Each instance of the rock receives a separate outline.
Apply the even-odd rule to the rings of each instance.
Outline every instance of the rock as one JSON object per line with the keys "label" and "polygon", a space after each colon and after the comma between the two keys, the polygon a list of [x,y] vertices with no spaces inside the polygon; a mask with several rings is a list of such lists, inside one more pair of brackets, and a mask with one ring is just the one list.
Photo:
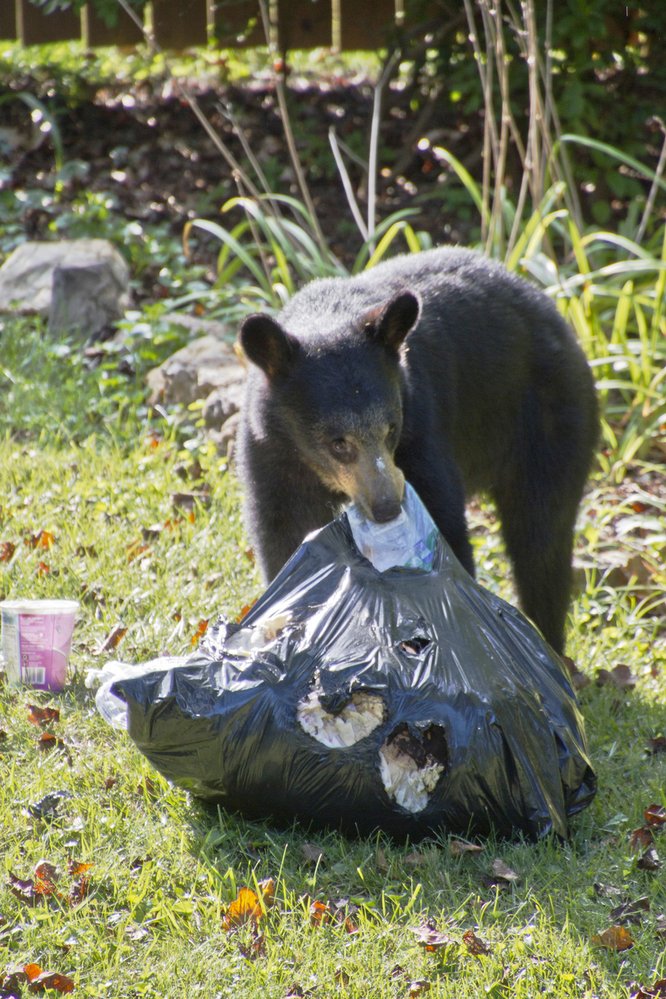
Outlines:
{"label": "rock", "polygon": [[49,315],[51,328],[56,332],[66,329],[78,328],[87,336],[97,333],[121,316],[127,304],[129,273],[124,259],[111,243],[102,239],[82,239],[53,242],[27,242],[18,247],[0,268],[0,310]]}
{"label": "rock", "polygon": [[245,368],[231,346],[221,338],[220,334],[226,331],[222,324],[181,316],[167,316],[169,320],[194,330],[215,330],[199,337],[175,353],[158,367],[149,372],[147,380],[150,391],[149,404],[178,404],[187,406],[198,400],[204,400],[202,413],[205,425],[220,454],[231,456],[245,384]]}
{"label": "rock", "polygon": [[109,262],[104,261],[79,265],[61,264],[55,268],[53,275],[51,307],[49,313],[49,332],[54,335],[77,331],[87,338],[93,337],[106,329],[122,317],[126,303],[126,283],[124,289],[118,282]]}
{"label": "rock", "polygon": [[[239,398],[240,389],[245,379],[245,371],[233,348],[212,333],[198,338],[175,353],[158,367],[149,372],[147,379],[151,393],[149,401],[152,405],[159,403],[188,405],[197,400],[206,399],[218,389],[221,393],[217,402],[219,416],[223,420],[238,410],[238,404],[232,401]],[[222,398],[230,400],[222,403]]]}

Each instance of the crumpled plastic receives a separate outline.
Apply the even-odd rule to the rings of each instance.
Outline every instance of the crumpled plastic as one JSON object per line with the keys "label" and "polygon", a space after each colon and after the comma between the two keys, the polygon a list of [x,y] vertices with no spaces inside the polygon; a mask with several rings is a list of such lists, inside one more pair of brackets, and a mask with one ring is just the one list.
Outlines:
{"label": "crumpled plastic", "polygon": [[583,721],[562,661],[520,612],[479,585],[462,568],[444,540],[438,536],[432,571],[396,567],[380,572],[358,551],[345,513],[305,541],[240,624],[221,622],[210,628],[201,647],[183,661],[148,663],[138,673],[110,677],[97,698],[125,706],[126,729],[140,750],[165,777],[199,797],[250,817],[337,827],[354,835],[381,829],[394,837],[415,839],[432,832],[541,836],[551,832],[566,837],[570,818],[591,802],[597,786],[587,753]]}

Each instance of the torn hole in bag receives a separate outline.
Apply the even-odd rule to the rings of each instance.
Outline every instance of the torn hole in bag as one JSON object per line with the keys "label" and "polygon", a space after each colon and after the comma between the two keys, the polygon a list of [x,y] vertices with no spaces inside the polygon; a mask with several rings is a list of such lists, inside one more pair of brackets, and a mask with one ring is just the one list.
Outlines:
{"label": "torn hole in bag", "polygon": [[331,713],[322,706],[320,698],[323,692],[320,687],[315,687],[297,704],[297,718],[302,730],[329,748],[339,748],[352,746],[367,736],[385,720],[386,710],[383,698],[379,695],[356,690],[339,712]]}
{"label": "torn hole in bag", "polygon": [[409,656],[416,657],[421,655],[429,648],[432,643],[431,639],[422,635],[415,635],[414,637],[400,641],[397,647],[400,651]]}
{"label": "torn hole in bag", "polygon": [[448,747],[444,728],[433,723],[422,731],[415,731],[406,724],[402,724],[391,733],[379,752],[381,778],[387,793],[397,804],[408,811],[415,813],[424,809],[442,774],[448,769],[449,761]]}

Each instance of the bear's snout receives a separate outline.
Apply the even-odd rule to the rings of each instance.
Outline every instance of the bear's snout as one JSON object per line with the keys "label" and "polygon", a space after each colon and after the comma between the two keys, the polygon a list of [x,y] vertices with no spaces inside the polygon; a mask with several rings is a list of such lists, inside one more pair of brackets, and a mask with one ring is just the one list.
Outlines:
{"label": "bear's snout", "polygon": [[371,504],[371,519],[376,523],[382,524],[391,521],[398,517],[401,511],[401,503],[394,499],[388,499]]}

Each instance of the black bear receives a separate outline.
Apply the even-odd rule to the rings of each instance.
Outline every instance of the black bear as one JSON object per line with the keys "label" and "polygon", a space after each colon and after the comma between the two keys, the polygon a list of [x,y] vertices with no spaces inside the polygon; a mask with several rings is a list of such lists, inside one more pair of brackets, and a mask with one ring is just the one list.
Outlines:
{"label": "black bear", "polygon": [[574,335],[548,298],[535,287],[473,250],[441,248],[390,259],[356,276],[314,280],[296,293],[276,319],[264,314],[250,315],[242,324],[239,341],[250,364],[237,448],[238,470],[244,486],[246,524],[264,580],[271,580],[309,532],[326,524],[351,500],[376,523],[398,516],[405,478],[412,484],[459,560],[471,574],[475,573],[465,517],[465,497],[484,490],[496,503],[521,605],[556,651],[562,652],[569,596],[574,523],[597,440],[597,406],[592,374]]}

